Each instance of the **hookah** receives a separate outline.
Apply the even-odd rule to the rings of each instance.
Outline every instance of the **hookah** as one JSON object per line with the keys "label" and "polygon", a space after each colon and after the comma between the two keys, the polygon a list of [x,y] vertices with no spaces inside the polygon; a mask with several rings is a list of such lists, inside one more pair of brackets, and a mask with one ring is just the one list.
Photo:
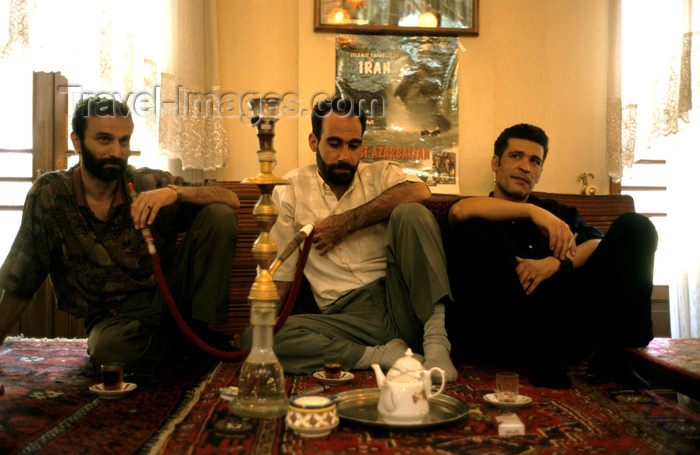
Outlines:
{"label": "hookah", "polygon": [[[249,101],[255,115],[252,119],[253,125],[257,125],[260,148],[257,153],[262,171],[253,179],[244,179],[243,183],[257,184],[262,195],[253,210],[253,217],[261,231],[253,246],[253,255],[259,267],[259,272],[249,294],[251,309],[251,324],[253,328],[253,340],[251,349],[233,352],[222,351],[209,346],[194,333],[180,314],[163,273],[150,229],[146,227],[141,230],[154,266],[154,271],[166,303],[173,317],[183,333],[204,352],[222,360],[234,361],[247,356],[241,367],[239,381],[239,391],[236,398],[229,403],[229,409],[235,414],[243,417],[274,418],[285,415],[288,403],[286,396],[283,370],[273,350],[273,334],[279,330],[290,314],[298,293],[304,267],[312,244],[313,224],[306,225],[298,232],[275,261],[278,249],[268,232],[276,220],[278,212],[270,197],[275,185],[289,183],[274,176],[271,171],[275,161],[275,151],[272,147],[274,135],[274,125],[277,120],[281,100],[277,98],[266,98]],[[273,271],[304,243],[298,262],[294,278],[285,303],[277,320],[275,317],[279,295],[272,279]],[[138,197],[132,182],[128,185],[131,201]]]}
{"label": "hookah", "polygon": [[277,219],[278,211],[271,199],[271,194],[275,186],[289,184],[286,180],[275,177],[272,173],[272,168],[275,162],[275,151],[272,146],[275,123],[278,119],[281,99],[272,97],[248,101],[253,113],[252,123],[257,126],[260,148],[257,153],[261,171],[256,177],[243,181],[258,186],[262,195],[253,209],[253,217],[261,231],[253,246],[253,255],[259,267],[259,271],[249,295],[251,310],[251,323],[253,332],[252,347],[240,370],[237,396],[229,402],[229,410],[234,414],[242,417],[265,418],[274,418],[284,416],[289,406],[285,391],[286,385],[282,367],[273,350],[273,330],[276,323],[275,315],[279,296],[272,274],[282,261],[298,247],[306,234],[299,233],[274,264],[274,260],[277,255],[277,248],[268,231]]}

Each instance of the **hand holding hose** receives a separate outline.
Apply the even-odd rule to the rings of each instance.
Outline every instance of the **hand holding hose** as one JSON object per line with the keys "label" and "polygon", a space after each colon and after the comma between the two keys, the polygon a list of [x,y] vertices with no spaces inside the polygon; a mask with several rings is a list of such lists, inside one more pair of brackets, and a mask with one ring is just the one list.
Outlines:
{"label": "hand holding hose", "polygon": [[[152,234],[150,230],[147,226],[144,226],[140,229],[148,248],[149,254],[152,256],[158,255],[157,254],[153,240]],[[138,199],[138,195],[135,190],[133,183],[129,182],[128,185],[129,191],[129,195],[132,202],[132,217],[134,209],[133,206],[134,202]],[[139,229],[137,226],[136,228],[138,231]]]}
{"label": "hand holding hose", "polygon": [[131,214],[136,229],[143,229],[154,222],[158,213],[161,208],[172,205],[177,201],[177,192],[169,187],[160,188],[143,192],[138,195],[133,189],[133,184],[130,183],[129,189],[131,202]]}

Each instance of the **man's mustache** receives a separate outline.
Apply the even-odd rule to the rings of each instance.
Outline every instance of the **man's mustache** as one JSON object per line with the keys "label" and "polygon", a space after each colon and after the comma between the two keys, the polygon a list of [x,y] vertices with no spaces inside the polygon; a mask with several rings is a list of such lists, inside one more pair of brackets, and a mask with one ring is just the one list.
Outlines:
{"label": "man's mustache", "polygon": [[100,166],[109,165],[126,166],[127,162],[127,160],[115,157],[111,157],[109,158],[105,158],[97,160],[97,164]]}
{"label": "man's mustache", "polygon": [[342,169],[351,171],[355,170],[355,167],[347,163],[337,163],[339,164],[334,164],[329,166],[329,170],[331,171],[339,169]]}

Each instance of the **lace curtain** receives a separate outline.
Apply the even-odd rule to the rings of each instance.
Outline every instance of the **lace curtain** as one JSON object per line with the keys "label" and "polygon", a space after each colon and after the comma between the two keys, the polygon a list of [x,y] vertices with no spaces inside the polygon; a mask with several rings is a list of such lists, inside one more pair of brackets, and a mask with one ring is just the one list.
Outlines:
{"label": "lace curtain", "polygon": [[8,41],[0,44],[0,58],[15,59],[29,65],[33,71],[60,72],[70,81],[66,91],[71,106],[84,94],[108,93],[125,101],[131,106],[136,126],[131,148],[142,150],[141,163],[152,167],[167,168],[163,155],[181,160],[183,169],[192,168],[210,170],[226,165],[228,153],[226,136],[221,115],[192,115],[177,97],[178,87],[183,87],[191,93],[202,93],[218,89],[218,50],[216,44],[216,23],[215,0],[150,0],[146,1],[124,0],[117,2],[110,0],[9,0]]}
{"label": "lace curtain", "polygon": [[178,100],[178,110],[163,110],[160,119],[159,137],[161,150],[171,158],[180,158],[183,169],[213,170],[227,164],[228,153],[226,132],[220,115],[218,49],[216,0],[169,0],[166,25],[163,36],[168,37],[167,45],[169,51],[165,53],[162,63],[162,95],[164,100]]}
{"label": "lace curtain", "polygon": [[700,0],[666,0],[662,3],[655,0],[611,0],[611,58],[608,109],[608,170],[611,178],[619,180],[624,169],[631,167],[635,156],[645,156],[650,151],[664,156],[669,175],[667,188],[668,210],[663,235],[668,249],[673,255],[669,292],[672,336],[677,337],[700,337],[700,243],[696,233],[700,220],[693,197],[696,192],[697,169],[700,162],[700,120],[698,111],[700,104]]}

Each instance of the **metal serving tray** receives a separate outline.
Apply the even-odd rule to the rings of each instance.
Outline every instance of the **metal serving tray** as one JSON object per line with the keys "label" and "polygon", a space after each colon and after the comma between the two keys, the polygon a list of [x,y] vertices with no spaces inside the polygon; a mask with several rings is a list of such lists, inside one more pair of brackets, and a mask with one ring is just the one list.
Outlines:
{"label": "metal serving tray", "polygon": [[418,423],[402,424],[394,422],[386,422],[379,413],[377,408],[380,392],[378,388],[366,388],[341,392],[334,395],[338,416],[343,419],[358,423],[369,425],[405,429],[417,429],[435,426],[458,420],[465,416],[469,410],[467,404],[458,399],[443,393],[429,400],[429,414]]}

